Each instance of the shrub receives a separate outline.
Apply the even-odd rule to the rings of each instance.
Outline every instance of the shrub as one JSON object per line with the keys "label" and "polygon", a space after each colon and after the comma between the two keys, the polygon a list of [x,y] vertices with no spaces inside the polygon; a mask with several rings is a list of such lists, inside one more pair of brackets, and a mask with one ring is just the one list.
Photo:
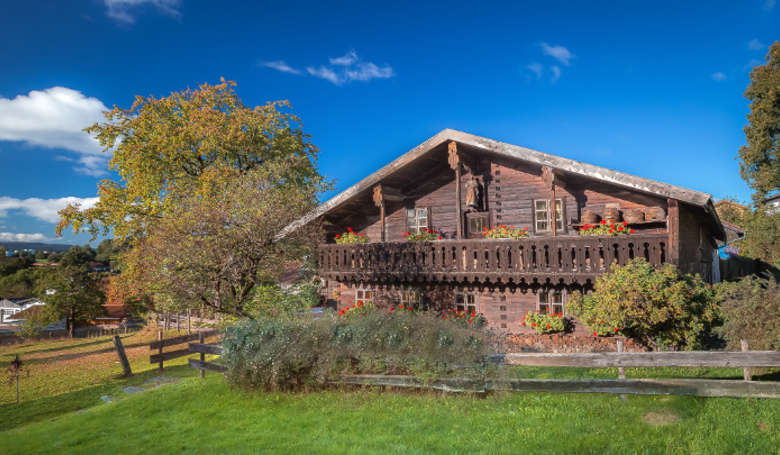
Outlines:
{"label": "shrub", "polygon": [[723,326],[719,328],[719,332],[723,335],[731,349],[740,349],[740,338],[748,341],[749,347],[754,350],[780,350],[780,284],[773,277],[763,278],[748,276],[737,282],[724,282],[716,285],[716,290],[721,309],[723,320]]}
{"label": "shrub", "polygon": [[561,313],[553,314],[540,313],[531,311],[529,311],[521,319],[521,326],[526,326],[534,328],[538,334],[564,332],[568,327],[568,322]]}
{"label": "shrub", "polygon": [[339,234],[335,235],[335,242],[338,244],[346,244],[365,243],[369,243],[369,238],[363,233],[355,233],[352,229],[348,227],[346,232]]}
{"label": "shrub", "polygon": [[694,349],[700,345],[717,316],[717,309],[714,293],[698,275],[681,274],[675,266],[668,264],[657,270],[643,259],[638,258],[624,266],[611,266],[611,272],[597,278],[594,292],[588,295],[574,293],[570,301],[569,310],[600,337],[617,333],[635,338],[646,345],[655,348]]}
{"label": "shrub", "polygon": [[579,230],[579,235],[586,236],[613,236],[634,234],[634,229],[627,227],[628,223],[624,221],[617,224],[612,221],[601,220],[600,224],[584,224]]}
{"label": "shrub", "polygon": [[445,374],[456,366],[463,368],[458,374],[482,374],[482,366],[490,346],[487,332],[470,327],[432,313],[393,312],[373,311],[361,317],[343,319],[333,315],[318,318],[272,319],[245,320],[226,330],[222,358],[227,367],[226,378],[230,383],[240,387],[291,390],[307,387],[318,387],[340,374],[371,373],[412,374],[423,377],[433,377]]}
{"label": "shrub", "polygon": [[369,302],[365,303],[362,301],[358,301],[357,303],[351,306],[346,307],[337,313],[340,317],[344,318],[348,318],[364,316],[377,310],[373,303]]}
{"label": "shrub", "polygon": [[245,305],[245,312],[251,317],[290,317],[320,304],[320,300],[316,282],[304,282],[293,285],[289,290],[283,290],[277,285],[264,285],[256,287],[251,298]]}
{"label": "shrub", "polygon": [[441,317],[445,320],[451,320],[459,323],[465,326],[470,326],[480,328],[485,326],[487,322],[486,318],[480,313],[473,312],[471,313],[461,310],[450,309],[443,312]]}

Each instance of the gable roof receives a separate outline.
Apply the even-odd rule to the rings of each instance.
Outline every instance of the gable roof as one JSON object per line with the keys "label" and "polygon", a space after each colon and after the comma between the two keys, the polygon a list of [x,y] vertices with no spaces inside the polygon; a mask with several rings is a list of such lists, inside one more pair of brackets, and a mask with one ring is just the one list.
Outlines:
{"label": "gable roof", "polygon": [[402,167],[423,156],[434,148],[450,141],[475,149],[510,159],[522,161],[585,177],[651,195],[674,199],[701,208],[712,217],[717,238],[725,238],[725,233],[713,205],[712,196],[709,194],[581,162],[498,141],[452,129],[445,129],[355,184],[330,199],[306,215],[285,227],[277,238],[282,238],[290,232],[314,220],[345,203],[355,196],[371,188]]}

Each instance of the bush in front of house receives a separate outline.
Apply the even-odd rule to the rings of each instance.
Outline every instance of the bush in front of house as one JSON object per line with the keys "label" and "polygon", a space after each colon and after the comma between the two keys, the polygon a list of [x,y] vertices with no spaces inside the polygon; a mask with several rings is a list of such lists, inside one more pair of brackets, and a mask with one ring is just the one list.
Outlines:
{"label": "bush in front of house", "polygon": [[521,319],[521,326],[534,328],[538,334],[556,333],[565,331],[568,327],[568,322],[561,313],[552,314],[529,311]]}
{"label": "bush in front of house", "polygon": [[713,291],[698,275],[682,274],[675,266],[667,264],[657,270],[641,257],[624,266],[612,266],[610,272],[597,278],[593,292],[587,295],[573,293],[568,310],[592,330],[595,336],[619,334],[635,338],[647,346],[657,349],[696,349],[708,334],[713,323],[718,317],[717,302]]}
{"label": "bush in front of house", "polygon": [[762,278],[754,276],[748,276],[736,282],[725,282],[717,284],[715,288],[720,306],[723,319],[723,324],[719,329],[720,334],[725,338],[730,349],[740,350],[740,339],[747,340],[750,350],[780,350],[780,284],[774,277]]}
{"label": "bush in front of house", "polygon": [[442,376],[458,366],[459,375],[482,374],[484,362],[490,348],[489,333],[433,313],[377,310],[346,318],[331,314],[321,318],[269,319],[244,320],[227,330],[224,338],[222,359],[227,367],[226,378],[232,384],[243,388],[285,390],[320,387],[341,374],[381,373],[386,374],[410,374],[424,378]]}
{"label": "bush in front of house", "polygon": [[352,229],[348,227],[346,232],[339,234],[335,235],[335,243],[340,244],[369,243],[370,239],[363,233],[355,233]]}

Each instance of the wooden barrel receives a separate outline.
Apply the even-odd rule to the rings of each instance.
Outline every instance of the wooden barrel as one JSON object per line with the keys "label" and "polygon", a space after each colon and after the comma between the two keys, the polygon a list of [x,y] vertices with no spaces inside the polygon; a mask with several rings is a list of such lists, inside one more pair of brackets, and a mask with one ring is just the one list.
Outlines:
{"label": "wooden barrel", "polygon": [[630,208],[632,209],[627,209],[623,211],[623,218],[626,222],[631,223],[637,223],[645,221],[645,215],[641,208]]}
{"label": "wooden barrel", "polygon": [[619,221],[620,217],[620,213],[618,209],[616,208],[605,208],[603,212],[602,218],[607,221]]}
{"label": "wooden barrel", "polygon": [[664,221],[666,216],[665,211],[662,207],[655,206],[653,207],[647,207],[645,210],[645,218],[649,221]]}
{"label": "wooden barrel", "polygon": [[582,215],[582,220],[581,220],[583,224],[597,224],[599,221],[599,215],[594,212],[590,210],[583,210]]}

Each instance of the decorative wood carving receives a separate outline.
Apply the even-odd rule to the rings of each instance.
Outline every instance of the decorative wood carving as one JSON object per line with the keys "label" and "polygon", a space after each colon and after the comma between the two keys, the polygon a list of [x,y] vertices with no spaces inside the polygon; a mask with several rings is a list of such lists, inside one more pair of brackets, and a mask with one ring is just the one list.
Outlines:
{"label": "decorative wood carving", "polygon": [[457,150],[457,144],[454,142],[449,142],[448,147],[448,162],[450,166],[453,170],[458,170],[461,165],[461,158]]}
{"label": "decorative wood carving", "polygon": [[456,143],[453,141],[448,144],[448,162],[451,168],[455,170],[456,184],[456,218],[457,222],[456,229],[456,237],[458,240],[462,240],[463,220],[461,202],[461,158],[458,152]]}

